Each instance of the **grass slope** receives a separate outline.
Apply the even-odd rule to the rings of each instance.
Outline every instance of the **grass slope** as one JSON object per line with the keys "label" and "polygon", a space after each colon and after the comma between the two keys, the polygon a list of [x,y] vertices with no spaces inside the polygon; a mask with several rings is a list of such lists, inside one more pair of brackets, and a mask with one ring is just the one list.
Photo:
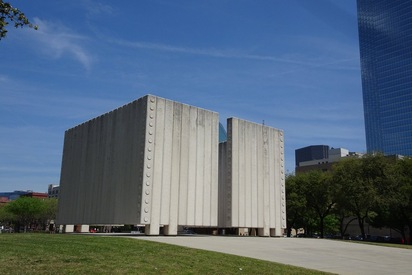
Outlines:
{"label": "grass slope", "polygon": [[112,274],[242,274],[326,274],[324,273],[270,262],[241,257],[220,253],[193,249],[130,238],[59,234],[0,234],[0,274],[7,274]]}

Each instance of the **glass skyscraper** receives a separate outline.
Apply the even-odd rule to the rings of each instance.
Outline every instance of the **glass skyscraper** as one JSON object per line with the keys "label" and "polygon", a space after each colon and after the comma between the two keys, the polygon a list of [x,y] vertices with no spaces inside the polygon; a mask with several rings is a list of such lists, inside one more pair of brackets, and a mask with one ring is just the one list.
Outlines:
{"label": "glass skyscraper", "polygon": [[386,154],[398,154],[412,156],[412,0],[357,0],[360,49],[364,108],[367,149],[368,153],[379,152]]}

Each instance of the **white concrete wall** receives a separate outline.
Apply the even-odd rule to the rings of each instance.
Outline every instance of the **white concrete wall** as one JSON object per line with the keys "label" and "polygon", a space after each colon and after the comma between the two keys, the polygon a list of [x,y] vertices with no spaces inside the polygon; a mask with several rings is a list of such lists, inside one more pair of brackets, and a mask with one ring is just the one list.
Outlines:
{"label": "white concrete wall", "polygon": [[145,133],[147,98],[142,98],[129,104],[79,125],[66,131],[65,136],[60,184],[60,191],[58,217],[57,222],[61,224],[134,224],[140,221],[141,206],[143,153],[145,144]]}
{"label": "white concrete wall", "polygon": [[286,225],[284,158],[284,140],[283,131],[262,125],[253,123],[235,118],[230,118],[228,122],[228,143],[220,145],[221,158],[219,164],[220,174],[219,181],[219,227],[237,227],[258,228],[260,236],[281,236]]}
{"label": "white concrete wall", "polygon": [[177,225],[194,226],[217,226],[218,174],[218,114],[216,113],[156,97],[150,96],[146,132],[147,139],[144,170],[145,182],[143,195],[142,224],[151,224],[146,234],[158,234],[159,225],[167,225],[164,232],[171,235],[177,234]]}
{"label": "white concrete wall", "polygon": [[159,234],[159,225],[165,225],[165,233],[172,235],[177,234],[177,226],[217,226],[218,162],[218,114],[205,110],[149,95],[108,113],[66,131],[62,165],[58,220],[58,224],[146,224],[146,234]]}

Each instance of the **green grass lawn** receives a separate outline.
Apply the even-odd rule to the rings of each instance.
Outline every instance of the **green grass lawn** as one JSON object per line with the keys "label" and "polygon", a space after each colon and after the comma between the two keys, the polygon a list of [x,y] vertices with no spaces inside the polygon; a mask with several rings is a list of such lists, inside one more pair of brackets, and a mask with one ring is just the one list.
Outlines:
{"label": "green grass lawn", "polygon": [[326,274],[321,272],[280,264],[220,253],[193,249],[130,238],[61,234],[0,234],[0,274],[137,274]]}

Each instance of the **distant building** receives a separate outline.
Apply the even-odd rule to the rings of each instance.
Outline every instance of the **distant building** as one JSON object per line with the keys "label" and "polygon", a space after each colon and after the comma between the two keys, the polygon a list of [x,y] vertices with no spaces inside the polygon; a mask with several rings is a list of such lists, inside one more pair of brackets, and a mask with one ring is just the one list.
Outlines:
{"label": "distant building", "polygon": [[48,194],[47,193],[35,192],[29,192],[25,194],[20,197],[28,197],[35,198],[44,199],[48,198]]}
{"label": "distant building", "polygon": [[376,0],[357,0],[362,82],[367,152],[371,153],[380,152],[386,155],[397,155],[412,156],[412,37],[412,1]]}
{"label": "distant building", "polygon": [[20,191],[6,192],[0,192],[0,197],[4,197],[11,201],[16,199],[23,195],[30,193],[28,192],[33,192],[30,190],[26,191],[22,191],[18,190]]}
{"label": "distant building", "polygon": [[[319,154],[320,155],[318,151],[314,150],[315,155],[307,158],[312,158],[312,160],[297,162],[295,173],[300,173],[315,170],[329,171],[334,163],[338,162],[344,158],[349,157],[359,157],[363,155],[362,153],[350,152],[346,149],[342,148],[332,148],[327,150],[329,151],[326,153],[327,157],[323,158],[318,158]],[[302,149],[311,148],[313,147],[320,148],[316,146],[310,146],[295,150],[295,155],[297,155],[299,150],[302,151]],[[325,147],[329,148],[329,146],[323,145]],[[309,151],[311,150],[306,150]]]}
{"label": "distant building", "polygon": [[22,191],[4,192],[0,192],[0,198],[4,198],[1,200],[5,201],[6,198],[8,201],[12,201],[17,199],[20,197],[29,197],[44,198],[48,198],[47,193],[37,192],[33,192],[32,190],[28,190],[26,191]]}
{"label": "distant building", "polygon": [[296,167],[297,167],[301,166],[299,164],[304,162],[318,160],[322,159],[326,159],[328,158],[329,150],[329,146],[327,145],[313,145],[305,147],[295,150],[295,159]]}
{"label": "distant building", "polygon": [[9,202],[11,201],[6,197],[0,197],[0,205],[3,205],[8,203]]}
{"label": "distant building", "polygon": [[57,185],[49,184],[48,189],[48,198],[58,198],[59,196],[59,189],[60,189],[59,185]]}

